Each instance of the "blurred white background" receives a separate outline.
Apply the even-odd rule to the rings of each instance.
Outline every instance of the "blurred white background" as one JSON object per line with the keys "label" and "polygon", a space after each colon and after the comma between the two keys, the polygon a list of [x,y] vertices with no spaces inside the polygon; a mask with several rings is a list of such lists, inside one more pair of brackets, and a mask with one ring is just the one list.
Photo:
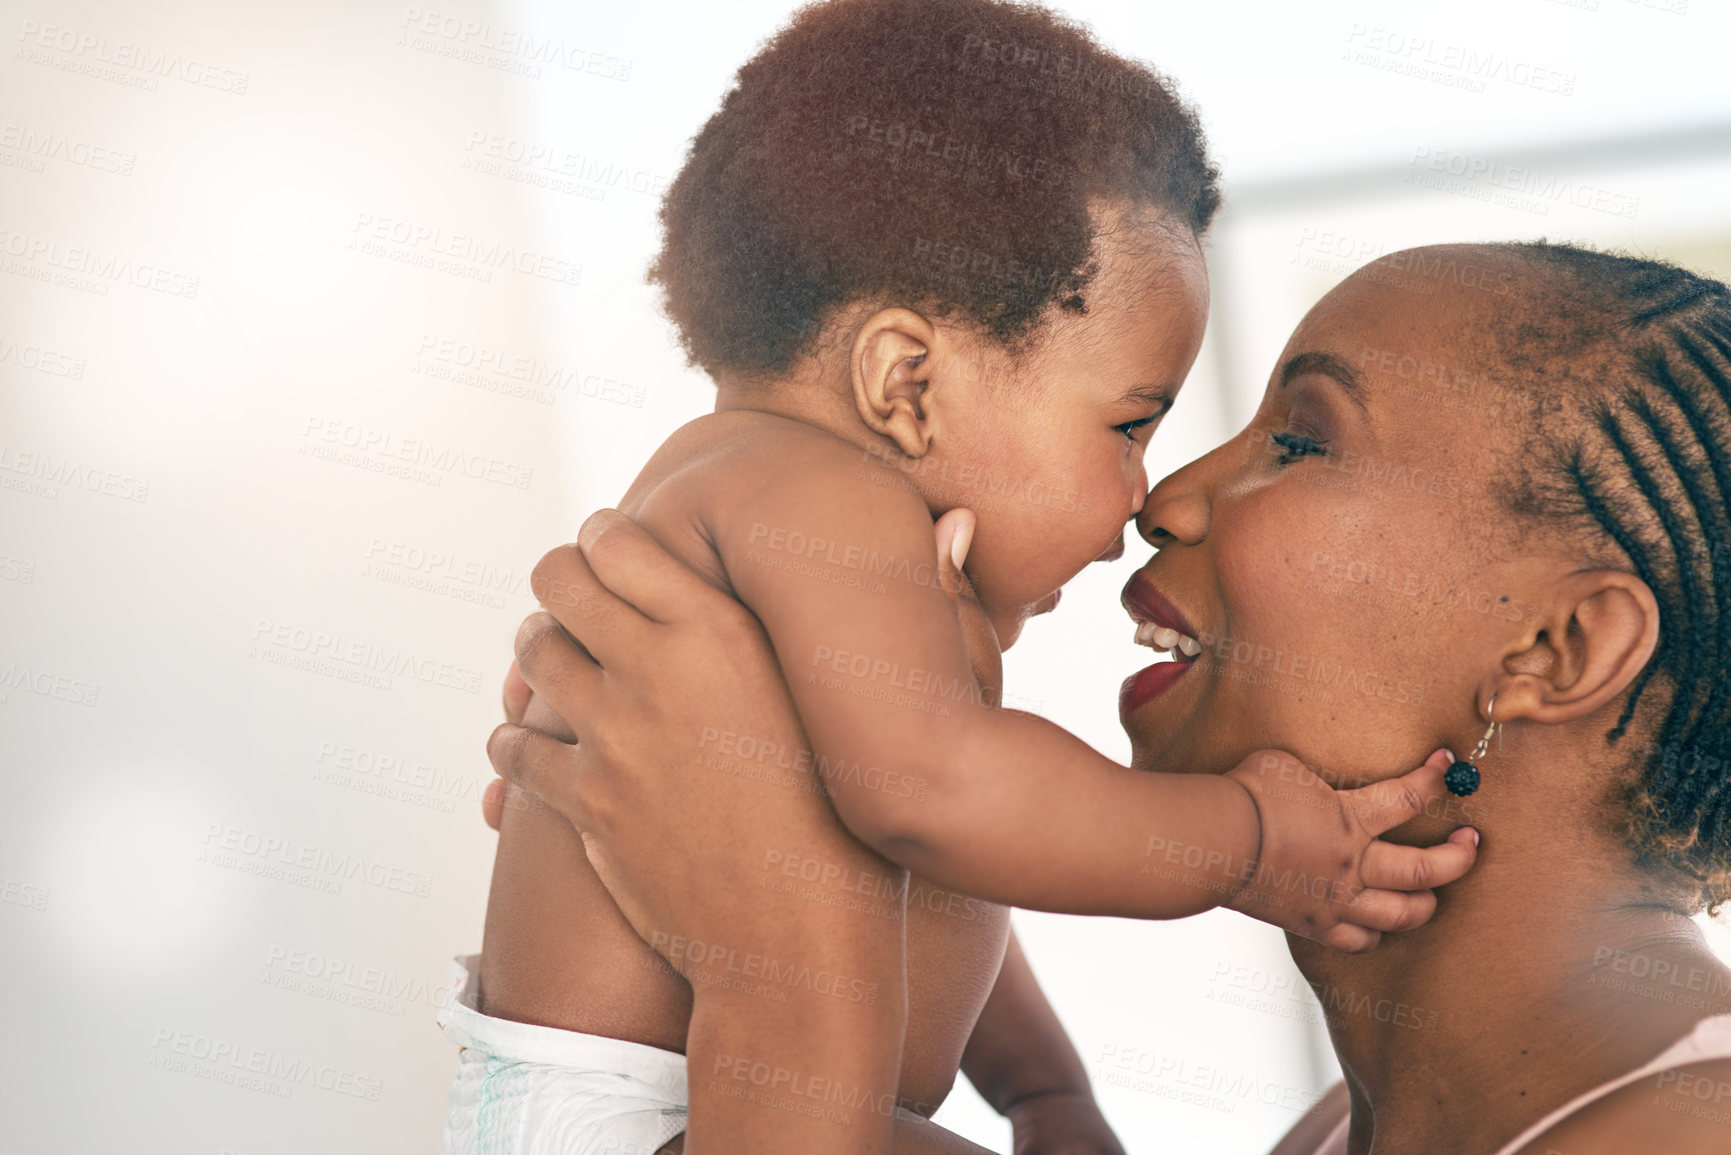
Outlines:
{"label": "blurred white background", "polygon": [[[710,386],[683,365],[641,274],[656,244],[656,199],[737,69],[793,9],[781,0],[393,4],[7,3],[0,81],[0,623],[0,931],[8,1044],[0,1054],[7,1152],[243,1153],[436,1151],[454,1053],[432,1024],[450,954],[477,948],[494,840],[477,815],[499,686],[535,559],[621,490],[663,435],[711,405]],[[1215,310],[1202,360],[1150,455],[1156,476],[1200,454],[1245,421],[1286,333],[1321,292],[1366,259],[1414,243],[1546,236],[1628,247],[1731,276],[1731,7],[1720,0],[1501,0],[1190,4],[1065,1],[1112,49],[1155,62],[1198,104],[1226,177],[1228,206],[1211,236]],[[1022,937],[1131,1151],[1260,1153],[1335,1074],[1316,1011],[1273,931],[1226,914],[1161,925],[1018,914]],[[1144,546],[1092,569],[1009,656],[1009,695],[1121,757],[1116,684],[1141,663],[1115,599]],[[1000,1151],[1009,1131],[963,1084],[938,1118]],[[496,46],[528,36],[557,52],[540,61]]]}

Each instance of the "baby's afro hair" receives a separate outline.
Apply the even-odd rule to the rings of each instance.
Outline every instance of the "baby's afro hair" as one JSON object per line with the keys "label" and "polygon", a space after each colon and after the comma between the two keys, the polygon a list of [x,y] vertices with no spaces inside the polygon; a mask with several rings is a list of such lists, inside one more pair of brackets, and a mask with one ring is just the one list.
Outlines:
{"label": "baby's afro hair", "polygon": [[1199,237],[1219,206],[1218,171],[1209,161],[1196,115],[1152,68],[1107,52],[1086,29],[1040,6],[996,0],[830,0],[805,7],[740,72],[720,107],[698,134],[660,209],[665,241],[650,271],[691,362],[708,372],[755,380],[787,369],[808,349],[835,307],[868,297],[967,321],[1006,345],[1029,334],[1049,305],[1085,312],[1082,292],[1095,271],[1093,197],[1116,199],[1161,211]]}

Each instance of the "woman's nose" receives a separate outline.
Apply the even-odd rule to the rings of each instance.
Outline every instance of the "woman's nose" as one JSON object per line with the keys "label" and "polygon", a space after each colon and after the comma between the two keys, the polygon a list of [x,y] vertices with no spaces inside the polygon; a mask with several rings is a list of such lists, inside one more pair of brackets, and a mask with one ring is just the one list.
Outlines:
{"label": "woman's nose", "polygon": [[1164,478],[1149,492],[1136,518],[1137,531],[1145,541],[1157,548],[1176,542],[1193,545],[1201,541],[1208,533],[1211,519],[1209,467],[1219,450],[1185,466]]}

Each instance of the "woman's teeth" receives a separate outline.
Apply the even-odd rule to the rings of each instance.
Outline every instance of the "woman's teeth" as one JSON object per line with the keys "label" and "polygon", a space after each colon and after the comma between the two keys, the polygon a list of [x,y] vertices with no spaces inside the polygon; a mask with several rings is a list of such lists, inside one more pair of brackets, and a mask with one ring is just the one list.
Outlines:
{"label": "woman's teeth", "polygon": [[1198,655],[1203,647],[1196,639],[1172,629],[1150,622],[1143,622],[1138,625],[1135,634],[1135,643],[1160,651],[1168,652],[1176,648],[1186,657],[1192,658]]}

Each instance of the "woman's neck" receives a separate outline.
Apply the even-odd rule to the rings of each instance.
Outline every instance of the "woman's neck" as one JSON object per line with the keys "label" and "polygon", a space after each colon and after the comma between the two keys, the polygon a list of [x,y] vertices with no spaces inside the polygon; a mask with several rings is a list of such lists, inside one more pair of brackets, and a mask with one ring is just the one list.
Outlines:
{"label": "woman's neck", "polygon": [[1493,1151],[1539,1118],[1579,1094],[1640,1064],[1683,1035],[1703,1016],[1731,1011],[1731,972],[1713,958],[1697,925],[1676,906],[1666,908],[1632,870],[1610,877],[1605,864],[1625,862],[1628,853],[1608,840],[1557,853],[1558,841],[1500,846],[1487,837],[1474,872],[1439,894],[1435,918],[1419,930],[1387,936],[1366,955],[1344,955],[1304,940],[1291,940],[1294,958],[1321,1002],[1353,1101],[1352,1152],[1392,1153],[1449,1150]]}

